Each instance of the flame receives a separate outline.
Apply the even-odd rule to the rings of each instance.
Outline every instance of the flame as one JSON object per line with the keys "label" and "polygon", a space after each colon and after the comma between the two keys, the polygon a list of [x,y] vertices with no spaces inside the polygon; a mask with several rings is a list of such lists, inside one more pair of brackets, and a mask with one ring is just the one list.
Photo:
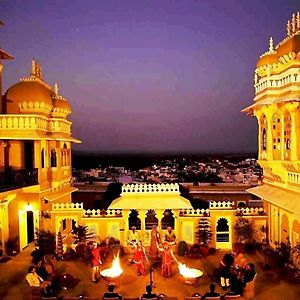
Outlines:
{"label": "flame", "polygon": [[185,264],[179,263],[178,264],[179,272],[183,277],[190,278],[196,278],[202,276],[203,272],[197,269],[187,267]]}
{"label": "flame", "polygon": [[104,277],[110,277],[112,278],[120,276],[123,272],[123,268],[122,270],[120,263],[119,254],[119,252],[116,257],[113,259],[112,266],[111,268],[108,268],[101,271],[100,274]]}

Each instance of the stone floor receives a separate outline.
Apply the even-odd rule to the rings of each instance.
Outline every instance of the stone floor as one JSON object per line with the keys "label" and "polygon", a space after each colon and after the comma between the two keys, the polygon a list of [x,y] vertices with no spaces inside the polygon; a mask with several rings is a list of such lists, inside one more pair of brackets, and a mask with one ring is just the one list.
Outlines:
{"label": "stone floor", "polygon": [[[178,260],[185,263],[190,267],[201,269],[204,273],[200,279],[197,286],[184,283],[178,273],[175,263],[173,267],[173,277],[170,279],[166,279],[161,276],[159,267],[155,270],[154,277],[156,287],[153,291],[158,294],[162,293],[171,297],[171,299],[184,299],[185,296],[189,296],[196,292],[202,294],[208,290],[209,285],[213,279],[212,272],[219,264],[224,252],[217,252],[215,255],[200,259],[182,258],[178,256]],[[263,271],[258,257],[254,255],[250,255],[247,260],[254,262],[258,275],[255,289],[256,293],[255,299],[262,300],[279,300],[283,299],[296,300],[300,299],[300,280],[293,280],[279,270],[275,270]],[[31,255],[32,247],[28,247],[22,252],[7,262],[0,264],[0,300],[25,300],[30,299],[29,289],[25,281],[25,276],[31,261]],[[75,288],[62,291],[61,295],[75,296],[82,294],[88,296],[101,297],[107,288],[107,282],[102,278],[98,284],[91,283],[91,268],[83,262],[77,261],[68,262],[64,261],[56,262],[56,269],[61,274],[65,272],[73,275],[79,282]],[[125,296],[139,296],[144,293],[145,287],[149,282],[149,275],[137,277],[135,266],[129,266],[128,260],[131,256],[126,256],[121,259],[121,264],[124,270],[117,292]],[[217,285],[217,291],[224,294],[219,285]],[[110,267],[110,262],[107,262],[102,268]]]}

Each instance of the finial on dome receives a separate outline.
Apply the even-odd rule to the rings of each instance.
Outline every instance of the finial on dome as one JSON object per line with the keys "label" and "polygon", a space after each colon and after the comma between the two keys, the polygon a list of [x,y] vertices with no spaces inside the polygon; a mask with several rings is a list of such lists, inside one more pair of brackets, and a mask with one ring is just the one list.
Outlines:
{"label": "finial on dome", "polygon": [[32,76],[36,76],[36,62],[34,58],[32,60],[31,70],[31,74]]}
{"label": "finial on dome", "polygon": [[270,37],[269,42],[269,51],[270,53],[274,52],[274,44],[273,39],[274,38]]}
{"label": "finial on dome", "polygon": [[55,95],[58,95],[58,85],[57,81],[54,85],[54,91]]}
{"label": "finial on dome", "polygon": [[288,20],[286,29],[287,31],[287,36],[289,37],[291,34],[291,24],[290,20]]}
{"label": "finial on dome", "polygon": [[296,16],[294,13],[292,16],[292,32],[293,34],[296,30]]}

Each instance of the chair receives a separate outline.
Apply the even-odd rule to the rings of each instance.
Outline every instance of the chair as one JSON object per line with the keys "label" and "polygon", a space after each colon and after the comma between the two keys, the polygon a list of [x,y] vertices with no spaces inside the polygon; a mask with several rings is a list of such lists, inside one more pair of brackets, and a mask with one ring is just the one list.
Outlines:
{"label": "chair", "polygon": [[246,285],[244,289],[243,296],[246,299],[251,299],[255,297],[255,284],[257,275],[256,273],[252,281],[246,283]]}
{"label": "chair", "polygon": [[30,287],[31,289],[31,300],[40,300],[42,295],[42,290],[38,287]]}
{"label": "chair", "polygon": [[240,300],[241,299],[241,295],[225,295],[224,298],[224,300]]}

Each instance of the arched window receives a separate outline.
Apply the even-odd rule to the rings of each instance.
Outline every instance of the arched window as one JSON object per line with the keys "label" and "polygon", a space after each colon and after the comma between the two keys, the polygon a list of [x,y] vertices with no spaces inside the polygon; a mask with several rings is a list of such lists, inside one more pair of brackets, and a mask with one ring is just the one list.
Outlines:
{"label": "arched window", "polygon": [[163,229],[167,229],[167,227],[171,226],[174,230],[174,227],[175,221],[171,210],[169,209],[168,209],[164,211],[164,215],[161,221],[162,230]]}
{"label": "arched window", "polygon": [[262,149],[265,150],[267,149],[266,133],[266,129],[264,128],[262,132]]}
{"label": "arched window", "polygon": [[286,111],[284,115],[284,147],[283,152],[284,150],[284,158],[285,160],[289,160],[290,158],[290,150],[291,144],[290,146],[291,140],[291,118],[290,113]]}
{"label": "arched window", "polygon": [[280,160],[281,158],[281,150],[282,152],[281,145],[281,122],[281,117],[279,114],[275,113],[273,116],[272,121],[272,129],[273,147],[273,159],[276,160]]}
{"label": "arched window", "polygon": [[69,164],[69,151],[67,146],[66,143],[64,143],[62,151],[62,166],[68,166]]}
{"label": "arched window", "polygon": [[51,154],[50,163],[51,167],[57,167],[57,159],[56,150],[54,149],[51,150]]}
{"label": "arched window", "polygon": [[265,115],[264,114],[261,118],[260,122],[261,136],[261,148],[262,150],[266,150],[267,148],[267,120]]}
{"label": "arched window", "polygon": [[42,149],[41,154],[41,168],[45,168],[45,153],[44,149]]}
{"label": "arched window", "polygon": [[151,230],[153,225],[158,225],[158,220],[155,215],[155,211],[152,209],[148,210],[148,211],[146,215],[145,222],[145,229],[147,230]]}
{"label": "arched window", "polygon": [[138,211],[133,209],[133,211],[132,209],[129,215],[129,228],[130,230],[132,226],[135,226],[136,228],[136,230],[141,230],[141,221],[139,217],[138,216]]}

